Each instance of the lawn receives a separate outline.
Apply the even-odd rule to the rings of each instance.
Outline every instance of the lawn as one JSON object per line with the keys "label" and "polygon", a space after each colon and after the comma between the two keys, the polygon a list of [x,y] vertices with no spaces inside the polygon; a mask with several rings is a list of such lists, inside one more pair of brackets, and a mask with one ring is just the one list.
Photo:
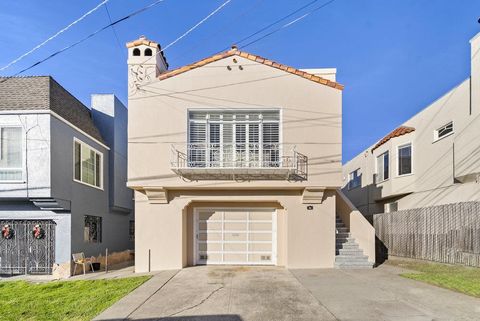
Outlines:
{"label": "lawn", "polygon": [[387,264],[397,266],[415,271],[414,273],[404,273],[400,276],[428,283],[476,297],[480,297],[480,268],[476,268],[463,266],[438,263],[417,260],[389,259]]}
{"label": "lawn", "polygon": [[118,300],[150,278],[146,276],[120,279],[69,281],[60,281],[36,284],[20,281],[11,281],[0,282],[0,320],[90,320]]}

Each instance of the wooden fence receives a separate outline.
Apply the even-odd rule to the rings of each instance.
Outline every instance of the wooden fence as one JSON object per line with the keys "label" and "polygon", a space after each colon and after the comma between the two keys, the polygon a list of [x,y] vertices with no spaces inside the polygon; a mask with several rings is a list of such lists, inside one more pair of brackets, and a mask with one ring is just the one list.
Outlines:
{"label": "wooden fence", "polygon": [[390,255],[448,263],[480,267],[480,202],[464,202],[423,208],[413,209],[374,215],[374,225],[377,237],[386,247]]}

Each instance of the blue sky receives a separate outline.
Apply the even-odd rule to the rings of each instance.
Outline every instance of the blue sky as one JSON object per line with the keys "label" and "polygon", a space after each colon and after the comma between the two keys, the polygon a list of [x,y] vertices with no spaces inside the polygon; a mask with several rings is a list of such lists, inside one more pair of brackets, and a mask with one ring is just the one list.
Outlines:
{"label": "blue sky", "polygon": [[[248,47],[249,51],[298,68],[334,67],[338,69],[337,80],[346,86],[343,97],[343,162],[347,161],[469,76],[469,39],[479,32],[480,0],[337,0],[332,4],[289,27]],[[124,43],[143,34],[163,44],[168,44],[226,0],[166,0],[162,4],[115,27],[120,45],[110,29],[66,52],[30,70],[26,75],[51,75],[73,94],[89,107],[91,93],[114,93],[126,103],[127,86],[126,51]],[[264,0],[232,0],[224,9],[166,52],[170,67],[174,68],[208,56],[232,44],[236,41],[287,14],[310,1]],[[59,1],[18,0],[0,2],[0,66],[3,66],[62,28],[98,4],[100,0]],[[109,23],[106,10],[102,8],[47,45],[0,74],[10,75]],[[108,7],[113,21],[154,1],[152,0],[110,0]],[[326,1],[317,1],[312,7],[317,6]]]}

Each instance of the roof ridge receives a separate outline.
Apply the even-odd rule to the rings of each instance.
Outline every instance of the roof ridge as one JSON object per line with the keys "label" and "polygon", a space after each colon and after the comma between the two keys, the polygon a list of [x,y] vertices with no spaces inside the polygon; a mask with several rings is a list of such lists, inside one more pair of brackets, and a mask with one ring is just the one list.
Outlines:
{"label": "roof ridge", "polygon": [[233,46],[232,49],[212,55],[192,63],[161,74],[157,77],[160,80],[164,80],[208,64],[233,55],[237,55],[246,59],[260,63],[301,77],[336,89],[343,90],[344,86],[338,82],[332,81],[302,70],[279,63],[269,59],[240,50]]}

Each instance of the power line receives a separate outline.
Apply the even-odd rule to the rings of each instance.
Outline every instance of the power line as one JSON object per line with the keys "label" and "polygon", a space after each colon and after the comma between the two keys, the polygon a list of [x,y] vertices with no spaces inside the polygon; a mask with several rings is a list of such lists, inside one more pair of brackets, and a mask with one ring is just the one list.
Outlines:
{"label": "power line", "polygon": [[200,21],[185,32],[167,45],[165,48],[163,48],[154,55],[148,58],[140,64],[144,64],[169,48],[174,45],[179,41],[197,28],[215,14],[232,1],[233,0],[227,0]]}
{"label": "power line", "polygon": [[1,68],[0,67],[0,71],[4,70],[14,64],[43,46],[61,34],[69,29],[74,25],[81,21],[88,16],[97,10],[103,5],[107,6],[106,5],[106,3],[111,0],[103,0],[102,2],[79,18],[68,25],[50,37],[27,52],[21,55],[6,65]]}
{"label": "power line", "polygon": [[311,14],[329,5],[335,1],[337,0],[331,0],[327,2],[318,7],[291,21],[272,31],[248,43],[240,47],[240,48],[244,48],[253,44],[277,32],[292,25],[305,18]]}
{"label": "power line", "polygon": [[[111,28],[116,39],[116,41],[120,49],[123,53],[123,48],[120,41],[117,33],[114,26],[111,26]],[[109,10],[106,2],[104,6],[105,7],[108,18],[110,22],[111,23],[112,23],[111,14],[110,16]]]}
{"label": "power line", "polygon": [[108,28],[135,16],[157,5],[166,0],[158,0],[138,10],[103,27],[74,43],[57,51],[43,59],[18,72],[11,76],[7,77],[0,82],[4,82],[10,78],[14,77],[28,70],[33,68],[38,65],[58,55],[63,52],[64,52],[89,39]]}
{"label": "power line", "polygon": [[[285,16],[275,21],[255,32],[247,36],[236,42],[235,42],[237,45],[266,30],[273,26],[290,17],[304,9],[319,1],[320,0],[313,0]],[[230,47],[228,47],[221,50],[224,51],[230,49]]]}

